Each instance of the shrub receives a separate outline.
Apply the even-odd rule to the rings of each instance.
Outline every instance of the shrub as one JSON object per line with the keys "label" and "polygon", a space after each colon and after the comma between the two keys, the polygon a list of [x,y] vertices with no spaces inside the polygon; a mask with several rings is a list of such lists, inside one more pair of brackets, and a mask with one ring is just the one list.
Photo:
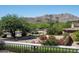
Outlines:
{"label": "shrub", "polygon": [[72,35],[64,35],[64,37],[59,40],[58,41],[59,45],[71,46],[73,42],[73,40],[71,36]]}
{"label": "shrub", "polygon": [[65,28],[69,28],[70,26],[70,24],[68,23],[64,23],[60,22],[62,23],[56,23],[50,24],[50,25],[47,31],[47,34],[52,35],[61,35],[62,34],[62,30]]}
{"label": "shrub", "polygon": [[68,37],[69,33],[66,32],[63,34],[64,36],[65,39],[67,35]]}
{"label": "shrub", "polygon": [[64,45],[64,39],[60,39],[59,41],[58,39],[58,44],[60,45]]}
{"label": "shrub", "polygon": [[46,35],[42,35],[38,38],[40,38],[40,40],[47,40],[47,39]]}
{"label": "shrub", "polygon": [[58,24],[54,24],[54,25],[48,28],[47,33],[50,35],[58,35],[62,34],[62,30],[63,28]]}
{"label": "shrub", "polygon": [[41,44],[46,45],[51,45],[49,46],[55,45],[55,46],[59,44],[54,40],[50,39],[45,41]]}
{"label": "shrub", "polygon": [[55,37],[53,36],[49,36],[49,38],[41,43],[44,45],[49,45],[51,46],[56,45],[54,46],[58,45],[58,43]]}
{"label": "shrub", "polygon": [[73,40],[75,41],[79,41],[79,31],[72,33]]}

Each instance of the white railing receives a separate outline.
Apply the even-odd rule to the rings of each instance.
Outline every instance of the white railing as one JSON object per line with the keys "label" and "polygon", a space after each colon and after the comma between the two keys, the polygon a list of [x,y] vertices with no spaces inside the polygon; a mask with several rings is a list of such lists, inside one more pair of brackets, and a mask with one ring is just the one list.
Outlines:
{"label": "white railing", "polygon": [[73,53],[79,52],[79,47],[69,46],[44,46],[40,44],[36,44],[28,43],[14,42],[10,41],[4,41],[5,45],[4,45],[6,50],[7,49],[8,49],[12,51],[19,52],[37,52],[38,53],[42,52],[45,53],[43,52],[50,53],[48,52],[53,53],[51,52],[60,53],[58,52],[62,53],[66,52],[65,53],[67,52],[70,53],[75,52]]}

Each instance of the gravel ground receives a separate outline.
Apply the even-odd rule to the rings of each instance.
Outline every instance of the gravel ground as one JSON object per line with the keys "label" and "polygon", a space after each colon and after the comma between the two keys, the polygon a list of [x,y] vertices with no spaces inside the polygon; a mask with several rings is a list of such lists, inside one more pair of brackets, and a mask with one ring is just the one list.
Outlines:
{"label": "gravel ground", "polygon": [[6,50],[0,50],[0,53],[13,53],[13,52]]}

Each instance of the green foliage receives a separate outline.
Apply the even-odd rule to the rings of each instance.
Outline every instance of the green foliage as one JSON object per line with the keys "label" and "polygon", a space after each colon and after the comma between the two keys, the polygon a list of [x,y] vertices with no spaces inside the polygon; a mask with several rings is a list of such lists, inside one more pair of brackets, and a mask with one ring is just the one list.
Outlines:
{"label": "green foliage", "polygon": [[65,38],[70,34],[66,32],[67,33],[62,34],[64,35],[64,39]]}
{"label": "green foliage", "polygon": [[37,24],[38,28],[42,29],[50,27],[49,26],[49,24],[45,23],[39,23],[41,24]]}
{"label": "green foliage", "polygon": [[55,41],[50,39],[51,40],[48,40],[42,43],[44,45],[54,46],[53,45],[55,46],[58,45],[56,41],[55,43]]}
{"label": "green foliage", "polygon": [[31,30],[35,30],[37,27],[38,29],[37,24],[30,23],[29,26]]}
{"label": "green foliage", "polygon": [[28,23],[24,20],[20,18],[21,19],[19,19],[22,25],[20,29],[22,32],[22,36],[26,36],[28,31],[29,33],[31,30],[30,24]]}
{"label": "green foliage", "polygon": [[29,26],[27,22],[24,20],[15,15],[5,15],[7,16],[3,16],[1,19],[1,26],[0,26],[2,30],[9,31],[11,33],[12,37],[16,38],[15,37],[15,31],[19,29],[21,32],[22,30],[22,33],[26,35],[25,33],[27,33],[25,32],[30,30],[31,29],[27,26]]}
{"label": "green foliage", "polygon": [[22,27],[21,22],[20,22],[18,17],[15,15],[5,15],[7,16],[3,16],[1,19],[1,23],[2,21],[1,25],[1,29],[7,31],[9,31],[11,33],[12,37],[15,37],[15,32],[17,29],[18,28]]}
{"label": "green foliage", "polygon": [[52,35],[53,33],[53,35],[56,34],[54,35],[61,34],[63,28],[62,27],[60,24],[53,24],[53,26],[49,27],[48,30],[48,34]]}
{"label": "green foliage", "polygon": [[19,19],[20,23],[21,21],[21,30],[30,31],[31,27],[30,29],[30,23],[27,22],[27,21],[20,18]]}
{"label": "green foliage", "polygon": [[4,33],[2,32],[4,31],[0,30],[0,36]]}
{"label": "green foliage", "polygon": [[62,30],[65,28],[69,28],[70,27],[70,23],[54,23],[49,25],[51,26],[49,27],[47,32],[49,33],[47,34],[53,35],[51,34],[56,35],[62,34]]}
{"label": "green foliage", "polygon": [[40,29],[45,29],[49,27],[49,24],[45,23],[29,23],[28,27],[30,30],[30,32],[36,32],[37,34],[37,31],[35,30]]}
{"label": "green foliage", "polygon": [[72,34],[72,36],[74,41],[79,41],[79,31],[75,32]]}
{"label": "green foliage", "polygon": [[[27,21],[21,17],[19,17],[15,15],[7,15],[2,17],[1,16],[0,25],[0,30],[8,31],[13,35],[11,36],[15,36],[15,31],[19,30],[22,31],[22,35],[25,36],[27,32],[31,32],[32,30],[39,29],[47,29],[48,27],[48,34],[57,34],[55,35],[60,34],[61,34],[63,29],[66,28],[70,27],[70,23],[69,22],[65,23],[54,22],[52,23],[27,23]],[[1,32],[1,34],[2,34],[2,33]]]}
{"label": "green foliage", "polygon": [[18,28],[22,27],[22,26],[21,22],[20,22],[18,17],[15,15],[6,15],[5,17],[4,15],[1,19],[2,24],[1,25],[4,30],[16,30]]}
{"label": "green foliage", "polygon": [[32,30],[39,29],[44,29],[49,27],[49,24],[45,23],[37,23],[39,24],[35,23],[36,24],[30,23],[30,27]]}
{"label": "green foliage", "polygon": [[55,46],[59,45],[58,44],[58,43],[55,37],[54,36],[50,36],[48,39],[42,42],[43,45]]}

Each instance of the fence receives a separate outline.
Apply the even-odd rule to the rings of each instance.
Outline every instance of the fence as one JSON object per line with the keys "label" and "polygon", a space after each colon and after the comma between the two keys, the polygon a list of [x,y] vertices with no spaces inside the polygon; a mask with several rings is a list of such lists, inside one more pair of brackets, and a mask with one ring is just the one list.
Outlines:
{"label": "fence", "polygon": [[4,46],[5,49],[13,52],[22,53],[78,53],[79,52],[79,48],[77,47],[63,46],[44,46],[40,44],[34,44],[28,43],[14,42],[8,41],[4,41],[5,45]]}

